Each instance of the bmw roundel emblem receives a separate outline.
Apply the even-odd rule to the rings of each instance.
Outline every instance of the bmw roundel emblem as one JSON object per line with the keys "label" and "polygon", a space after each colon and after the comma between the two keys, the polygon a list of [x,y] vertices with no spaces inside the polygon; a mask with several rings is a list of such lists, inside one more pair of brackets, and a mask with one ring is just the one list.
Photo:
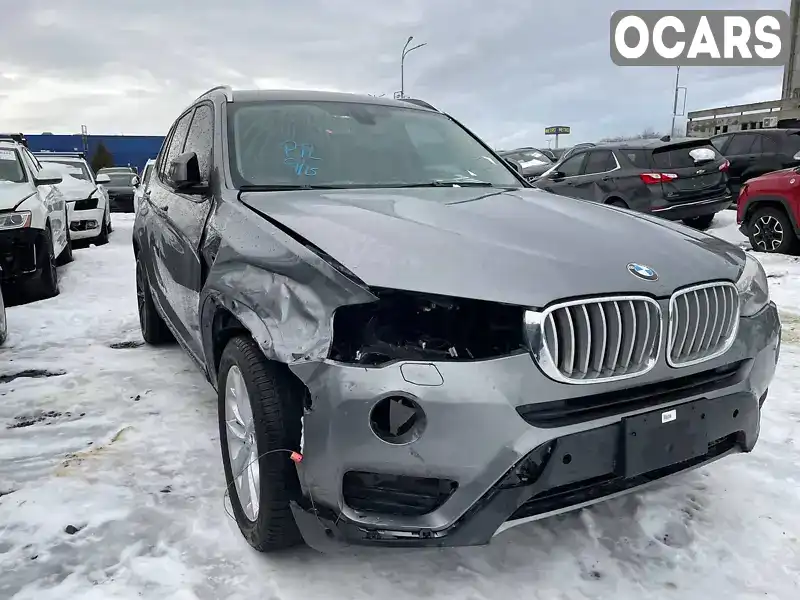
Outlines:
{"label": "bmw roundel emblem", "polygon": [[658,280],[658,275],[655,270],[648,266],[635,263],[630,263],[626,266],[629,272],[639,278],[650,281],[654,281]]}

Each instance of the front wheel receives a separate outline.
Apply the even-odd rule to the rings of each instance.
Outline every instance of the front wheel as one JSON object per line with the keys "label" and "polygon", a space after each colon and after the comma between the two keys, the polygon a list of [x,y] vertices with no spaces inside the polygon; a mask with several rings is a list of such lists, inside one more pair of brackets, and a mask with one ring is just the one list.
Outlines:
{"label": "front wheel", "polygon": [[109,232],[108,227],[105,216],[104,216],[101,227],[101,233],[96,237],[94,242],[96,246],[106,245],[109,241]]}
{"label": "front wheel", "polygon": [[299,444],[304,391],[302,384],[282,365],[268,361],[255,343],[248,336],[239,336],[230,340],[222,354],[218,377],[219,428],[225,478],[234,515],[241,532],[251,546],[261,552],[270,552],[298,545],[303,541],[290,508],[290,500],[299,497],[300,488],[296,469],[290,459],[290,452],[298,449]]}
{"label": "front wheel", "polygon": [[748,220],[748,229],[751,245],[754,250],[762,252],[788,254],[792,252],[797,245],[797,239],[792,224],[785,212],[773,207],[767,207],[755,211]]}
{"label": "front wheel", "polygon": [[73,244],[71,238],[69,227],[67,225],[66,232],[66,245],[57,259],[57,265],[62,266],[70,263],[74,260],[73,251]]}
{"label": "front wheel", "polygon": [[57,264],[51,231],[48,226],[44,234],[43,249],[37,275],[26,284],[26,290],[31,297],[35,300],[40,300],[52,298],[59,294],[59,285],[57,268]]}
{"label": "front wheel", "polygon": [[688,226],[700,230],[705,230],[709,228],[715,217],[714,213],[710,215],[705,215],[684,219],[683,218],[683,223]]}

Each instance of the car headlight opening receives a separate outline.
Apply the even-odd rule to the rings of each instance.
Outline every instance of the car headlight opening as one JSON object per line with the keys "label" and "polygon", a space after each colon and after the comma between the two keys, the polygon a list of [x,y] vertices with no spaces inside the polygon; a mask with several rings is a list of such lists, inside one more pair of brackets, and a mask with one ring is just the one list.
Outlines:
{"label": "car headlight opening", "polygon": [[766,273],[760,262],[756,259],[748,254],[744,268],[736,283],[737,288],[740,300],[740,314],[744,317],[749,317],[757,313],[765,307],[769,301],[768,281]]}

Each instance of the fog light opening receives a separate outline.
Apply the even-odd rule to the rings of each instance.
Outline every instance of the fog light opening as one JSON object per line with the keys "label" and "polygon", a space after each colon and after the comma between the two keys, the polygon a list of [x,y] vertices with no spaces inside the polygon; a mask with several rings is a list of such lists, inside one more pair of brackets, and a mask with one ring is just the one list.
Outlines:
{"label": "fog light opening", "polygon": [[389,396],[378,401],[373,407],[370,413],[370,425],[373,432],[378,438],[387,443],[395,445],[402,445],[414,442],[422,435],[426,425],[426,416],[420,405],[413,399],[402,396]]}

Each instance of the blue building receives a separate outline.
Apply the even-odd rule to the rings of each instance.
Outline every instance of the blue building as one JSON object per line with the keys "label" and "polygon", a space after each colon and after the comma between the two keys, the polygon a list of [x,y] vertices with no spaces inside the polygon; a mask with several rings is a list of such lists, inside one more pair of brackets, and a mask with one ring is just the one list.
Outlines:
{"label": "blue building", "polygon": [[92,135],[83,136],[79,134],[69,135],[40,134],[35,135],[26,134],[28,146],[32,152],[46,151],[63,152],[85,152],[89,163],[101,142],[113,157],[115,166],[134,166],[141,172],[147,160],[156,157],[163,142],[163,136]]}

